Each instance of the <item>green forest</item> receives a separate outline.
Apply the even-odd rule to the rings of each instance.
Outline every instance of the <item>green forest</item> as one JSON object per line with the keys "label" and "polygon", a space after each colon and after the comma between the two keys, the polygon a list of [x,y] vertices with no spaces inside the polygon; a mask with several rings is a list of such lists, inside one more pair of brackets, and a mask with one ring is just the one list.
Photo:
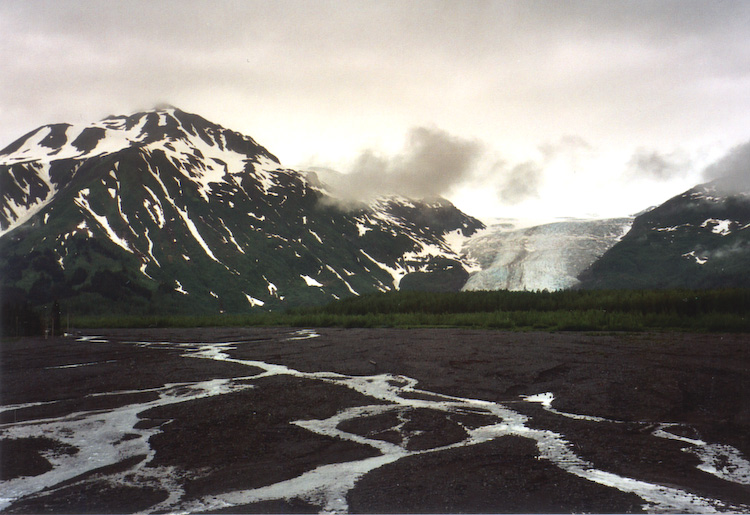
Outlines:
{"label": "green forest", "polygon": [[70,323],[76,328],[113,327],[195,327],[228,326],[353,327],[452,327],[528,331],[687,331],[710,332],[750,332],[750,289],[722,289],[718,290],[571,290],[552,292],[481,291],[446,293],[403,291],[373,294],[339,300],[322,306],[291,309],[285,312],[266,312],[197,316],[114,317],[73,317]]}

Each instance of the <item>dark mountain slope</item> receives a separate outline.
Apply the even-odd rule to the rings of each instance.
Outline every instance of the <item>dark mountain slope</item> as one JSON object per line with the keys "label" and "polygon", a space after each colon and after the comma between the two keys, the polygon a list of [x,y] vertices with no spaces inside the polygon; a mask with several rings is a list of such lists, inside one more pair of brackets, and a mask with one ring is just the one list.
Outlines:
{"label": "dark mountain slope", "polygon": [[170,108],[122,117],[112,117],[82,128],[61,124],[35,130],[0,152],[0,184],[3,188],[0,246],[0,269],[4,298],[45,305],[57,300],[76,313],[195,313],[238,312],[322,302],[343,296],[423,284],[425,273],[442,288],[459,289],[468,276],[463,260],[450,245],[448,235],[468,236],[482,225],[443,200],[424,202],[392,197],[346,211],[338,208],[314,174],[283,169],[276,158],[254,140],[177,109]]}
{"label": "dark mountain slope", "polygon": [[697,186],[636,218],[629,233],[580,276],[582,288],[703,288],[750,287],[750,189],[729,187],[726,179],[718,179],[709,183]]}

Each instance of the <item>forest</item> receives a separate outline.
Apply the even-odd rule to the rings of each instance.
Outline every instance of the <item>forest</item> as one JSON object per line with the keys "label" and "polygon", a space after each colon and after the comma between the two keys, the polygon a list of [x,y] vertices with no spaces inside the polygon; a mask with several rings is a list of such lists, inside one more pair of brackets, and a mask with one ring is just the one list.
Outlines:
{"label": "forest", "polygon": [[196,316],[144,316],[68,317],[69,328],[130,327],[286,326],[293,327],[457,327],[528,331],[679,331],[702,332],[750,332],[750,289],[721,289],[717,290],[569,290],[550,292],[477,291],[444,293],[401,291],[372,294],[338,300],[325,305],[290,309],[283,312],[264,312],[257,310],[249,313]]}

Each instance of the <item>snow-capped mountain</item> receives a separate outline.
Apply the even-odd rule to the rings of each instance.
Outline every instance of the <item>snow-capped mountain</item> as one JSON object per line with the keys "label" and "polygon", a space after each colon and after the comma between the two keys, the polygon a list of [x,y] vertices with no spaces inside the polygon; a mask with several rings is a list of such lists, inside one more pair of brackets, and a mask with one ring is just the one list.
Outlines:
{"label": "snow-capped mountain", "polygon": [[3,198],[0,207],[0,235],[21,224],[55,197],[55,193],[65,188],[76,174],[78,168],[93,159],[100,159],[127,149],[141,148],[145,151],[161,150],[171,160],[178,161],[188,176],[201,183],[200,193],[205,197],[211,182],[220,182],[225,174],[237,175],[243,173],[246,159],[251,159],[258,173],[280,168],[277,158],[250,138],[207,122],[198,116],[169,108],[130,116],[112,116],[99,122],[86,125],[55,124],[39,127],[0,151],[0,164],[3,168]]}
{"label": "snow-capped mountain", "polygon": [[512,221],[491,225],[471,238],[465,245],[464,251],[480,265],[481,270],[472,274],[463,290],[547,290],[552,291],[574,287],[579,283],[577,276],[627,233],[632,222],[632,217],[600,220],[571,220],[516,229]]}
{"label": "snow-capped mountain", "polygon": [[76,313],[133,312],[238,312],[318,302],[379,290],[414,287],[459,289],[467,279],[469,266],[459,252],[464,239],[484,226],[445,200],[421,201],[392,197],[345,209],[338,207],[315,174],[283,168],[276,158],[253,139],[172,107],[115,117],[82,126],[60,124],[41,126],[0,151],[0,270],[4,299],[27,299],[37,305],[59,300]]}
{"label": "snow-capped mountain", "polygon": [[695,187],[636,218],[630,232],[581,275],[581,288],[695,288],[750,287],[750,187],[745,174],[739,177],[718,179]]}

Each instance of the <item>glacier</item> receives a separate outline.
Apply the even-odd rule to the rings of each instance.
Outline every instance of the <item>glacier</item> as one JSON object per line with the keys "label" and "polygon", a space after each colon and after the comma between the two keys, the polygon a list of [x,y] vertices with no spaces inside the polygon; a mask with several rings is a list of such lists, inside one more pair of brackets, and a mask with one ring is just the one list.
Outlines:
{"label": "glacier", "polygon": [[577,276],[623,237],[629,230],[634,219],[630,217],[595,220],[582,220],[576,219],[524,227],[521,221],[498,220],[466,241],[463,247],[463,252],[478,263],[481,269],[472,273],[462,290],[497,290],[528,291],[545,290],[552,291],[574,287],[579,283]]}

